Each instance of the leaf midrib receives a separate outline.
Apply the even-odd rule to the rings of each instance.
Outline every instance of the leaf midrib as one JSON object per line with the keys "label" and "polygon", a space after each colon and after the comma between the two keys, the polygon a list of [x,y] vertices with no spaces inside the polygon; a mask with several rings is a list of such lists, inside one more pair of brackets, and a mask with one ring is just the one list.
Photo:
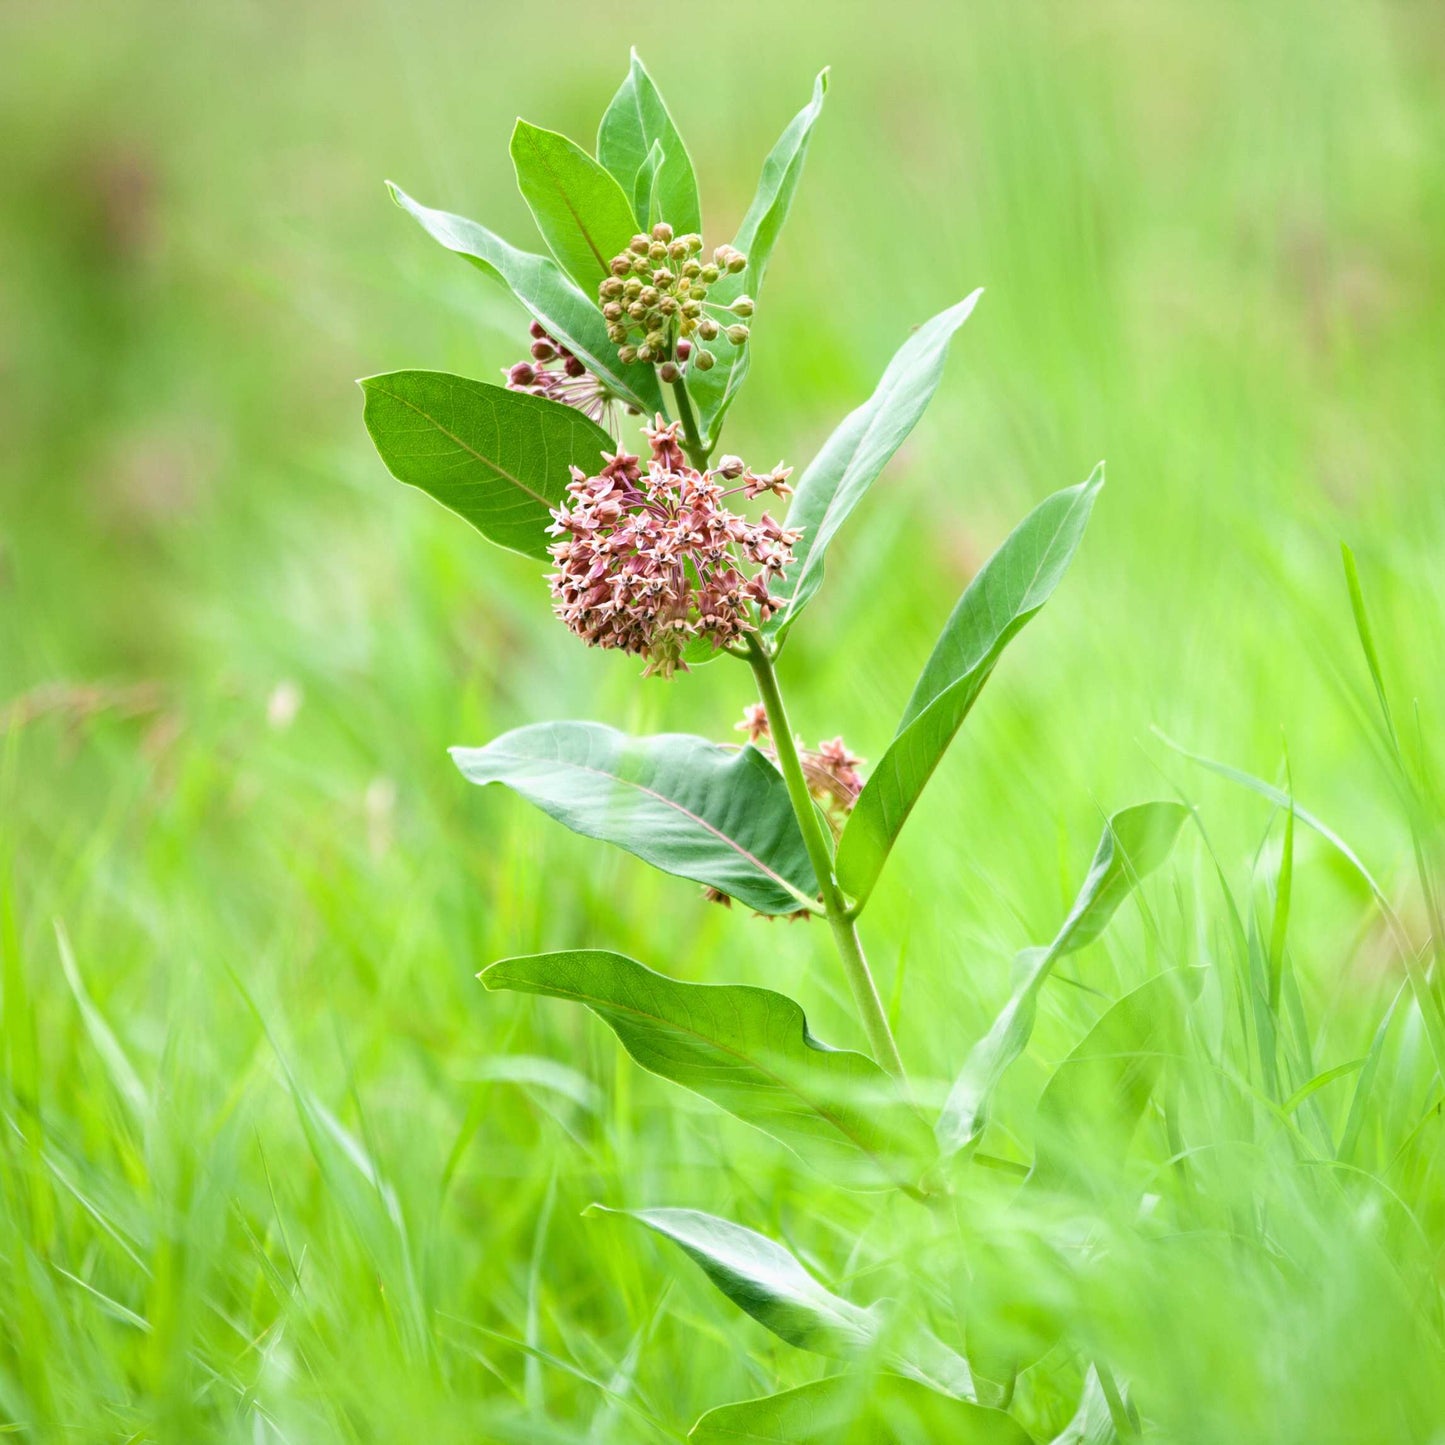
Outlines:
{"label": "leaf midrib", "polygon": [[518,763],[536,763],[541,761],[606,779],[620,786],[632,788],[651,797],[684,816],[715,836],[799,901],[811,908],[815,902],[734,839],[710,822],[675,800],[647,786],[595,767],[565,759],[539,759],[533,756],[513,754],[488,748],[482,750],[491,756]]}
{"label": "leaf midrib", "polygon": [[434,416],[406,398],[377,385],[377,392],[405,406],[427,421],[450,440],[480,463],[492,469],[495,473],[532,497],[550,512],[553,504],[494,460],[482,454],[445,426]]}

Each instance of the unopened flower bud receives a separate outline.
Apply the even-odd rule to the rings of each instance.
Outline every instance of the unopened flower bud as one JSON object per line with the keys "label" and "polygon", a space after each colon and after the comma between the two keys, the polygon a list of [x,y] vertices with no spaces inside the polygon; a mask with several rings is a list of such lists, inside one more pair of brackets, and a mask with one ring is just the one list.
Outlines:
{"label": "unopened flower bud", "polygon": [[553,359],[558,355],[555,347],[549,340],[537,340],[532,343],[530,350],[534,360],[545,362]]}
{"label": "unopened flower bud", "polygon": [[601,284],[599,291],[600,297],[605,301],[619,299],[624,293],[624,286],[622,280],[615,276],[609,276]]}
{"label": "unopened flower bud", "polygon": [[647,334],[645,343],[657,356],[665,353],[667,345],[666,335],[660,331],[654,331]]}
{"label": "unopened flower bud", "polygon": [[702,267],[695,259],[688,259],[681,268],[683,277],[690,280],[696,279],[701,275]]}
{"label": "unopened flower bud", "polygon": [[639,297],[640,302],[648,308],[655,307],[661,298],[660,293],[656,286],[649,285],[643,288]]}
{"label": "unopened flower bud", "polygon": [[720,330],[719,324],[712,317],[703,317],[699,322],[697,327],[699,334],[703,339],[708,341],[716,339]]}
{"label": "unopened flower bud", "polygon": [[664,243],[671,242],[673,238],[673,229],[667,222],[663,221],[653,226],[651,234],[653,240]]}
{"label": "unopened flower bud", "polygon": [[667,290],[674,284],[675,278],[672,272],[665,268],[661,268],[654,272],[653,285],[660,290]]}
{"label": "unopened flower bud", "polygon": [[701,266],[701,278],[705,283],[710,284],[716,283],[722,273],[718,265],[709,263]]}
{"label": "unopened flower bud", "polygon": [[699,349],[691,364],[704,373],[712,368],[715,360],[714,354],[705,349]]}
{"label": "unopened flower bud", "polygon": [[686,362],[692,350],[692,343],[688,339],[682,338],[676,344],[675,351],[678,361]]}
{"label": "unopened flower bud", "polygon": [[625,281],[623,291],[624,298],[630,301],[636,299],[640,294],[643,284],[641,280],[634,277]]}
{"label": "unopened flower bud", "polygon": [[669,244],[668,251],[669,257],[675,261],[681,261],[685,259],[687,254],[687,247],[685,241],[677,239]]}
{"label": "unopened flower bud", "polygon": [[610,341],[618,345],[626,341],[628,334],[627,325],[620,323],[608,324],[607,332]]}
{"label": "unopened flower bud", "polygon": [[513,389],[523,388],[532,386],[536,380],[536,369],[527,362],[519,362],[512,366],[506,373],[508,384]]}
{"label": "unopened flower bud", "polygon": [[746,466],[742,459],[735,455],[729,454],[723,456],[713,470],[729,480],[735,480],[745,472]]}
{"label": "unopened flower bud", "polygon": [[639,362],[646,363],[650,363],[655,359],[653,349],[646,343],[637,348],[636,358]]}
{"label": "unopened flower bud", "polygon": [[631,303],[627,308],[627,313],[633,320],[642,321],[648,314],[649,307],[639,298]]}
{"label": "unopened flower bud", "polygon": [[754,303],[751,297],[744,295],[735,299],[728,308],[731,312],[744,319],[750,318],[754,312]]}
{"label": "unopened flower bud", "polygon": [[605,320],[614,323],[621,321],[625,313],[624,308],[619,301],[610,301],[602,306],[602,314]]}
{"label": "unopened flower bud", "polygon": [[671,384],[677,381],[681,375],[680,369],[675,362],[666,361],[658,369],[658,377],[665,384]]}
{"label": "unopened flower bud", "polygon": [[743,346],[749,338],[750,332],[746,325],[739,323],[727,327],[725,334],[729,342],[735,346]]}
{"label": "unopened flower bud", "polygon": [[579,358],[569,354],[564,361],[564,371],[568,377],[576,379],[586,375],[586,368]]}
{"label": "unopened flower bud", "polygon": [[666,245],[659,241],[655,241],[648,249],[647,255],[650,260],[656,263],[661,263],[667,258],[667,249]]}
{"label": "unopened flower bud", "polygon": [[624,277],[631,271],[631,261],[625,256],[619,256],[610,263],[610,270],[614,278]]}
{"label": "unopened flower bud", "polygon": [[657,308],[663,316],[670,317],[676,314],[680,308],[676,299],[671,296],[664,296],[660,301]]}
{"label": "unopened flower bud", "polygon": [[625,344],[620,346],[618,351],[619,359],[624,365],[631,364],[638,360],[638,355],[637,348]]}
{"label": "unopened flower bud", "polygon": [[647,255],[650,245],[650,237],[640,233],[632,237],[630,243],[630,250],[638,255]]}
{"label": "unopened flower bud", "polygon": [[548,339],[548,334],[540,322],[533,320],[529,325],[529,335],[536,340],[541,340]]}

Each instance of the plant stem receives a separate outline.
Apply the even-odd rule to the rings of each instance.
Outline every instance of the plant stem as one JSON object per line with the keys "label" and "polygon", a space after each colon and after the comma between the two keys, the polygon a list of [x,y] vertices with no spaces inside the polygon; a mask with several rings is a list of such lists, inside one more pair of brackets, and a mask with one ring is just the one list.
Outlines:
{"label": "plant stem", "polygon": [[699,471],[706,471],[709,451],[698,432],[696,418],[684,380],[680,377],[671,384],[684,432],[684,448],[693,466]]}
{"label": "plant stem", "polygon": [[824,907],[856,1006],[876,1060],[901,1080],[905,1076],[902,1061],[846,900],[835,878],[832,843],[810,793],[767,644],[755,634],[747,635],[748,656],[767,715],[774,748],[820,888]]}

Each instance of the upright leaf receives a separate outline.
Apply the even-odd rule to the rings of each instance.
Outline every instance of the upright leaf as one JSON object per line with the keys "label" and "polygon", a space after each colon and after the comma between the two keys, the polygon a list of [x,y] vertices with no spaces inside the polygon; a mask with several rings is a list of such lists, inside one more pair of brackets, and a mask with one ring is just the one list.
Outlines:
{"label": "upright leaf", "polygon": [[637,228],[629,197],[612,175],[566,136],[517,120],[510,147],[518,185],[551,252],[589,297],[596,297],[598,284],[608,275],[611,260],[626,249]]}
{"label": "upright leaf", "polygon": [[818,888],[781,774],[755,748],[729,749],[681,733],[632,738],[604,725],[586,722],[549,722],[513,730],[481,748],[453,748],[452,757],[470,782],[505,785],[575,832],[619,846],[660,869],[711,886],[764,914],[785,914],[812,906]]}
{"label": "upright leaf", "polygon": [[660,143],[655,141],[645,160],[636,175],[633,187],[633,203],[639,217],[642,228],[647,231],[665,218],[665,207],[660,194],[660,181],[665,168],[666,155]]}
{"label": "upright leaf", "polygon": [[662,396],[653,367],[637,363],[623,366],[609,337],[595,297],[584,293],[551,259],[516,249],[479,224],[464,217],[423,206],[389,183],[392,198],[443,246],[504,284],[548,333],[566,345],[618,397],[650,416],[662,408]]}
{"label": "upright leaf", "polygon": [[914,1183],[935,1154],[932,1133],[912,1105],[901,1097],[892,1079],[870,1059],[855,1052],[832,1049],[812,1038],[800,1005],[784,995],[757,987],[682,983],[666,977],[623,955],[600,950],[579,950],[503,960],[479,975],[488,989],[506,989],[583,1002],[611,1027],[631,1056],[644,1068],[695,1092],[795,1149],[800,1155],[850,1184],[866,1187]]}
{"label": "upright leaf", "polygon": [[[827,69],[817,76],[811,101],[795,116],[765,160],[757,190],[733,243],[749,259],[745,269],[735,275],[725,275],[709,290],[709,301],[725,305],[746,293],[756,298],[761,290],[764,275],[799,182],[814,124],[821,112],[828,85]],[[707,346],[717,357],[716,365],[708,372],[690,371],[689,385],[703,432],[715,439],[721,418],[744,380],[749,362],[751,343],[735,348],[722,334]]]}
{"label": "upright leaf", "polygon": [[656,174],[656,193],[661,215],[679,233],[702,233],[702,220],[697,180],[688,150],[653,80],[634,49],[629,72],[603,116],[598,133],[597,158],[632,198],[638,225],[649,227],[648,193],[635,186],[655,147],[664,159]]}
{"label": "upright leaf", "polygon": [[889,1373],[871,1377],[849,1372],[776,1394],[718,1407],[701,1416],[688,1436],[691,1445],[896,1445],[932,1445],[943,1440],[955,1445],[1029,1445],[1030,1436],[1006,1413],[941,1394],[913,1380]]}
{"label": "upright leaf", "polygon": [[820,1285],[787,1250],[757,1232],[700,1211],[685,1209],[608,1210],[594,1204],[605,1212],[628,1216],[678,1245],[731,1301],[790,1345],[834,1357],[876,1355],[891,1370],[941,1392],[967,1401],[976,1398],[967,1362],[921,1325],[899,1326],[880,1305],[862,1309]]}
{"label": "upright leaf", "polygon": [[1050,1445],[1117,1445],[1118,1439],[1108,1401],[1096,1368],[1091,1366],[1086,1377],[1079,1405],[1074,1416],[1064,1430],[1053,1439]]}
{"label": "upright leaf", "polygon": [[1026,1049],[1034,1025],[1039,993],[1056,960],[1096,939],[1132,888],[1166,859],[1188,810],[1174,802],[1150,802],[1122,810],[1109,818],[1084,883],[1051,945],[1022,953],[1012,995],[985,1037],[973,1048],[945,1103],[936,1127],[941,1152],[948,1156],[975,1148],[985,1129],[992,1098],[1004,1073]]}
{"label": "upright leaf", "polygon": [[365,424],[384,462],[396,479],[424,491],[461,516],[496,544],[530,557],[546,560],[551,509],[562,501],[573,464],[592,472],[614,444],[608,433],[573,408],[546,399],[444,373],[412,369],[362,379]]}
{"label": "upright leaf", "polygon": [[765,635],[781,639],[822,583],[825,551],[838,529],[919,420],[937,389],[951,337],[969,316],[981,293],[981,288],[916,330],[893,357],[871,398],[847,416],[801,476],[786,522],[802,531],[787,578],[772,589],[782,600],[779,610],[763,628]]}
{"label": "upright leaf", "polygon": [[1086,482],[1052,495],[1032,511],[985,564],[964,593],[944,629],[905,708],[897,733],[862,791],[840,841],[837,862],[839,883],[860,903],[867,898],[902,827],[927,782],[977,698],[1007,644],[1043,605],[1063,576],[1079,544],[1104,476],[1101,465]]}
{"label": "upright leaf", "polygon": [[1050,1077],[1038,1104],[1035,1160],[1029,1183],[1048,1188],[1066,1182],[1085,1183],[1091,1169],[1111,1165],[1122,1156],[1152,1094],[1166,1055],[1176,1046],[1180,998],[1198,991],[1198,970],[1158,975],[1119,999],[1105,1012]]}

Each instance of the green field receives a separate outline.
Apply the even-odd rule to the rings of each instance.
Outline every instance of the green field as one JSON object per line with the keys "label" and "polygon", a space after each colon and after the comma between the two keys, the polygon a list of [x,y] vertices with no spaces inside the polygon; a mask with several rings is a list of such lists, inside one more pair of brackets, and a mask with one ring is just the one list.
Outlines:
{"label": "green field", "polygon": [[[1092,1359],[1125,1382],[1146,1439],[1174,1442],[1445,1442],[1445,1096],[1424,1015],[1440,1007],[1445,840],[1445,11],[1413,3],[621,6],[59,3],[2,11],[0,235],[0,1430],[30,1441],[676,1441],[708,1407],[813,1381],[834,1367],[744,1318],[667,1245],[585,1206],[706,1208],[787,1242],[825,1283],[857,1300],[906,1299],[979,1358],[1059,1337],[1019,1380],[1014,1411],[1040,1443],[1065,1430]],[[862,927],[921,1099],[939,1098],[1008,995],[1013,957],[1057,928],[1109,812],[1145,798],[1181,797],[1197,810],[1170,861],[1046,989],[1030,1051],[1008,1077],[985,1143],[990,1159],[1027,1165],[1044,1082],[1112,1001],[1165,969],[1201,969],[1199,990],[1133,1142],[1081,1137],[1073,1204],[1018,1194],[1007,1167],[964,1171],[946,1236],[915,1203],[827,1187],[765,1135],[637,1068],[585,1010],[480,988],[475,973],[496,958],[550,948],[611,946],[682,980],[767,984],[801,1000],[820,1038],[863,1046],[825,928],[705,905],[693,886],[568,833],[503,790],[467,787],[445,750],[552,717],[731,740],[752,680],[734,661],[640,684],[634,659],[584,648],[552,619],[542,572],[389,477],[363,432],[356,376],[422,366],[493,380],[525,351],[525,317],[497,286],[435,248],[387,199],[383,179],[535,246],[506,152],[515,115],[589,140],[635,44],[668,95],[699,169],[710,240],[732,234],[772,142],[826,63],[833,85],[755,323],[753,377],[731,416],[728,449],[803,465],[913,326],[983,284],[932,408],[834,546],[827,583],[780,665],[798,728],[876,759],[957,594],[1027,508],[1107,461],[1108,482],[1072,574],[1004,660],[903,836]],[[1353,620],[1339,543],[1354,549],[1394,723],[1386,728]],[[1180,755],[1159,734],[1293,793],[1300,816]]]}

